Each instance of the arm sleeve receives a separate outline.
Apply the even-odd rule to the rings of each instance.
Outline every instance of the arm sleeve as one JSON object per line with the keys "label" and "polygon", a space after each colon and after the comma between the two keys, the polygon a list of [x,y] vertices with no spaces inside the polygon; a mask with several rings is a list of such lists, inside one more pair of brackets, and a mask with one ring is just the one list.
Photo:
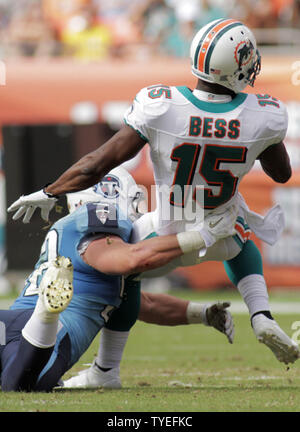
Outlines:
{"label": "arm sleeve", "polygon": [[124,116],[124,123],[133,128],[140,136],[143,139],[147,142],[149,141],[149,135],[146,118],[144,111],[143,102],[143,89],[137,95],[134,100],[131,106],[129,107]]}
{"label": "arm sleeve", "polygon": [[269,108],[267,114],[265,118],[265,124],[264,131],[265,135],[264,146],[262,150],[263,151],[272,145],[277,144],[283,141],[286,135],[287,130],[288,126],[288,115],[287,110],[285,106],[282,102],[278,101],[279,105],[279,108],[272,106]]}
{"label": "arm sleeve", "polygon": [[132,127],[146,142],[151,141],[151,131],[159,129],[160,120],[163,119],[163,115],[167,112],[169,108],[168,97],[164,96],[170,92],[169,86],[157,85],[146,88],[143,88],[136,96],[130,108],[126,112],[124,118],[124,123]]}

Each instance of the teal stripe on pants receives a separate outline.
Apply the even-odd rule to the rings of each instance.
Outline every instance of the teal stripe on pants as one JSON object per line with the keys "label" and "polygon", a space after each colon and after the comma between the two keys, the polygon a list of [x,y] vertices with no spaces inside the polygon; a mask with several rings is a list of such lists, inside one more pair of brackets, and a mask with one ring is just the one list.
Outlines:
{"label": "teal stripe on pants", "polygon": [[261,254],[259,250],[255,244],[252,240],[248,240],[244,245],[240,253],[234,258],[230,260],[224,262],[224,266],[227,274],[232,283],[236,286],[241,279],[252,274],[258,274],[263,275],[263,266]]}

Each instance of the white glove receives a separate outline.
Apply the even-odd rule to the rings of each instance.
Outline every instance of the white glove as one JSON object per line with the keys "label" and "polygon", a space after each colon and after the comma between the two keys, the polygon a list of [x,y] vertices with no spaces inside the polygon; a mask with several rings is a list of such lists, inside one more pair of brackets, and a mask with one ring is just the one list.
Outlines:
{"label": "white glove", "polygon": [[223,238],[230,237],[236,234],[235,226],[238,214],[239,206],[234,204],[221,211],[217,211],[207,215],[201,223],[197,226],[193,227],[194,230],[182,232],[177,234],[177,239],[181,249],[184,254],[197,250],[199,251],[199,257],[203,257],[207,253],[207,248],[211,246],[219,240]]}
{"label": "white glove", "polygon": [[221,212],[215,212],[207,215],[204,220],[203,227],[199,229],[199,231],[205,243],[206,247],[210,247],[219,240],[223,238],[229,237],[236,234],[235,226],[239,208],[235,203]]}
{"label": "white glove", "polygon": [[25,214],[23,219],[23,223],[29,223],[30,219],[38,206],[41,210],[41,216],[45,221],[49,222],[49,214],[52,209],[57,201],[57,197],[52,197],[46,194],[43,189],[39,191],[28,195],[23,195],[16,201],[7,209],[8,212],[12,212],[16,211],[12,218],[14,220],[18,219]]}
{"label": "white glove", "polygon": [[213,327],[227,336],[229,343],[233,343],[234,333],[234,327],[233,318],[230,312],[226,309],[230,306],[230,302],[219,302],[212,304],[206,304],[206,320],[205,324]]}

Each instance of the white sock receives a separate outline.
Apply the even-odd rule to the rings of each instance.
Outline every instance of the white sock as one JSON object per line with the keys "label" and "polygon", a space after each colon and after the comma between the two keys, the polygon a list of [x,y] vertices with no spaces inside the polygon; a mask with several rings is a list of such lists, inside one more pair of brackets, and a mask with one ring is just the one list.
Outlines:
{"label": "white sock", "polygon": [[59,313],[50,313],[46,310],[42,300],[39,296],[35,309],[31,317],[23,328],[22,333],[23,337],[31,344],[40,348],[48,348],[55,345],[58,328]]}
{"label": "white sock", "polygon": [[104,327],[101,331],[100,340],[100,344],[96,360],[97,365],[103,368],[114,368],[119,367],[122,357],[125,346],[130,332],[116,331],[110,330]]}
{"label": "white sock", "polygon": [[269,299],[265,280],[263,276],[258,274],[252,274],[254,275],[249,275],[240,280],[237,287],[245,302],[248,308],[251,317],[255,313],[261,311],[270,311]]}

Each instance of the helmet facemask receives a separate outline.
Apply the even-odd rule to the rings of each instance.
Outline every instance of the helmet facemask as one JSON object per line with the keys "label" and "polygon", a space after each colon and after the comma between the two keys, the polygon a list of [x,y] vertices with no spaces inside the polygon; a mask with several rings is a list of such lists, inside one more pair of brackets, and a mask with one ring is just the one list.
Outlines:
{"label": "helmet facemask", "polygon": [[259,74],[261,70],[261,57],[259,52],[257,48],[256,50],[256,54],[255,57],[256,57],[254,62],[251,68],[249,68],[248,73],[248,77],[247,75],[246,79],[251,87],[254,87],[254,85],[256,78]]}

